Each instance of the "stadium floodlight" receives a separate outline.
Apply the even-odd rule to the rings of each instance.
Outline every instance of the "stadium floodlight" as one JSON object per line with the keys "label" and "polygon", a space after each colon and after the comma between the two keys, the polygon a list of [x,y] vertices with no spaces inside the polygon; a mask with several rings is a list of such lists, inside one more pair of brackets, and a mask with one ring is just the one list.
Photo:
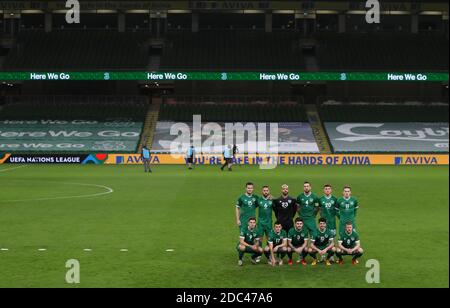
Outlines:
{"label": "stadium floodlight", "polygon": [[443,15],[443,13],[439,11],[423,11],[418,14],[421,15],[436,16]]}

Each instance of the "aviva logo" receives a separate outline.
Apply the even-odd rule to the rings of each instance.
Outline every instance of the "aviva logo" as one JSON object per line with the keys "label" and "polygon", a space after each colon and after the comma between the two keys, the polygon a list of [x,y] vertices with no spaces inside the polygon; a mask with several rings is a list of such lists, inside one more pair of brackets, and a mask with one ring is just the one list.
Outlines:
{"label": "aviva logo", "polygon": [[[142,157],[139,155],[118,155],[116,156],[115,157],[115,164],[142,164],[143,162]],[[155,164],[160,164],[160,161],[158,156],[154,155],[150,157],[150,163]]]}
{"label": "aviva logo", "polygon": [[438,165],[438,161],[437,157],[433,156],[409,156],[405,157],[395,157],[394,162],[395,165]]}

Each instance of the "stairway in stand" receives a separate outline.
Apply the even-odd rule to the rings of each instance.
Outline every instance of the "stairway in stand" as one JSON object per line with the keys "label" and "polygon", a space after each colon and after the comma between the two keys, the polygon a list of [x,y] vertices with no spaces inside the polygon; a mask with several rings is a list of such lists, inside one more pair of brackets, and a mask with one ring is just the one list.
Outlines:
{"label": "stairway in stand", "polygon": [[150,150],[152,145],[155,131],[159,116],[160,108],[162,104],[162,98],[153,98],[152,103],[149,107],[146,117],[139,147],[139,154],[142,150],[142,145],[146,145]]}
{"label": "stairway in stand", "polygon": [[306,113],[310,124],[319,149],[321,154],[331,154],[332,152],[328,137],[322,124],[319,113],[316,106],[317,105],[309,104],[305,105]]}

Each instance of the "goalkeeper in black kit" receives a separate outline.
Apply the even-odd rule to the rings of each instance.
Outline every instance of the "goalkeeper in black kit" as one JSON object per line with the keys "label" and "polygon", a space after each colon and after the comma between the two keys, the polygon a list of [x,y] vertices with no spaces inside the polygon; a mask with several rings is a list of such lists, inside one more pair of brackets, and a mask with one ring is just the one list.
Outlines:
{"label": "goalkeeper in black kit", "polygon": [[293,227],[293,219],[297,211],[297,206],[298,208],[297,202],[295,198],[289,196],[289,187],[285,183],[282,187],[282,192],[281,196],[273,201],[273,209],[275,213],[276,218],[281,224],[283,229],[287,232]]}

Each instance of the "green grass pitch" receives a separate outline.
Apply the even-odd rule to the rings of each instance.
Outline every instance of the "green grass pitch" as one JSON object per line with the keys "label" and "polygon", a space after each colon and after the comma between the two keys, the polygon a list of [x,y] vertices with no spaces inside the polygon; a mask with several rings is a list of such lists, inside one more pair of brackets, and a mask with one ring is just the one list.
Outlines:
{"label": "green grass pitch", "polygon": [[[189,171],[183,166],[154,166],[154,174],[144,174],[142,166],[59,166],[37,165],[11,170],[12,165],[1,165],[0,170],[0,248],[10,249],[0,252],[0,287],[74,287],[65,282],[67,259],[78,259],[81,267],[81,287],[375,287],[449,287],[449,167],[409,166],[341,166],[279,167],[273,170],[261,170],[256,167],[235,167],[233,172],[221,172],[217,167],[205,166]],[[237,267],[236,246],[238,235],[234,217],[235,201],[244,190],[244,182],[251,181],[255,182],[257,194],[263,184],[270,185],[274,196],[278,196],[282,183],[289,183],[291,195],[298,196],[304,180],[311,180],[314,192],[321,193],[322,184],[329,183],[340,189],[343,185],[350,184],[361,205],[358,215],[358,227],[365,254],[358,266],[352,266],[348,260],[343,267],[334,265],[328,268],[320,263],[316,268],[296,266],[269,267],[265,261],[258,265],[251,265],[247,255],[243,267]],[[367,285],[365,261],[376,258],[381,264],[381,284]],[[110,194],[106,187],[114,190]]]}

